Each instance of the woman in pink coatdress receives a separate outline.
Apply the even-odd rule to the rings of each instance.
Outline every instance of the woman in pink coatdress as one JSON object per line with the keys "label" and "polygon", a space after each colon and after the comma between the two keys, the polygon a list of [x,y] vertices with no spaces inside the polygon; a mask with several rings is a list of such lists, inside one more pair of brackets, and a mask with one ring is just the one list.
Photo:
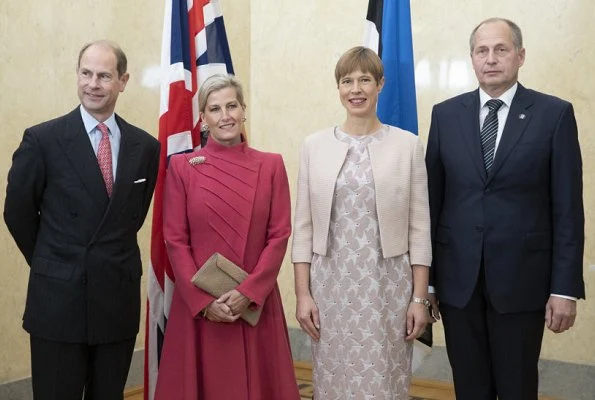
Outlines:
{"label": "woman in pink coatdress", "polygon": [[[192,153],[173,156],[168,167],[164,199],[164,237],[176,281],[164,343],[155,396],[157,400],[293,400],[299,398],[282,304],[276,280],[285,253],[290,230],[290,199],[286,173],[281,155],[261,152],[249,147],[243,141],[245,107],[241,86],[233,76],[215,75],[205,82],[199,91],[199,107],[202,121],[208,124],[210,138],[204,148]],[[216,251],[250,274],[237,288],[216,299],[193,285],[191,279],[198,269]],[[263,310],[258,324],[252,327],[239,317],[247,307],[259,307]]]}

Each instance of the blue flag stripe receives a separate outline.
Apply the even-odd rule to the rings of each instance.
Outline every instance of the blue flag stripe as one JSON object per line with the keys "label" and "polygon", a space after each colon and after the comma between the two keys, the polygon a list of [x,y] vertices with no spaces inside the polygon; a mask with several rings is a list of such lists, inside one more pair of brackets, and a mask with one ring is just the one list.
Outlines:
{"label": "blue flag stripe", "polygon": [[[368,12],[368,16],[377,16],[381,15],[379,53],[383,62],[385,71],[385,85],[379,97],[378,110],[379,119],[384,123],[404,129],[417,135],[418,131],[413,52],[410,10],[409,0],[387,1],[370,0]],[[377,8],[376,12],[372,11],[372,5],[383,8]],[[373,21],[378,26],[378,21]]]}
{"label": "blue flag stripe", "polygon": [[223,18],[218,16],[213,22],[205,27],[207,43],[207,51],[198,58],[197,65],[205,65],[211,63],[215,63],[226,64],[227,72],[231,74],[234,74],[230,51],[226,34]]}
{"label": "blue flag stripe", "polygon": [[184,0],[172,0],[171,30],[170,64],[182,62],[185,70],[190,70],[191,62],[190,53],[184,49],[188,49],[190,45],[189,30],[189,26],[187,12],[187,2]]}

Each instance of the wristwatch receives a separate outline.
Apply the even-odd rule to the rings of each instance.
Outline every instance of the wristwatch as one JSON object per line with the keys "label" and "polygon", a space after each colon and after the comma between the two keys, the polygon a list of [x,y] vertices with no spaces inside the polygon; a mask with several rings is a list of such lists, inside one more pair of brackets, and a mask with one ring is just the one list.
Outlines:
{"label": "wristwatch", "polygon": [[430,301],[428,299],[424,299],[416,297],[412,297],[411,302],[421,304],[425,306],[425,307],[429,309],[431,305]]}

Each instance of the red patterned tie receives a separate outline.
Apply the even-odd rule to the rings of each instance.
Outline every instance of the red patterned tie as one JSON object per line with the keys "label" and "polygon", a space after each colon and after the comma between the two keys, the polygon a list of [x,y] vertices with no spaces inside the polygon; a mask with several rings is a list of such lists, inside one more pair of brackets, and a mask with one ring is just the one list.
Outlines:
{"label": "red patterned tie", "polygon": [[109,131],[108,127],[105,124],[101,123],[96,126],[102,134],[101,140],[100,140],[98,148],[97,155],[98,164],[102,174],[106,187],[108,195],[111,197],[113,186],[112,154],[111,150],[111,146],[108,133]]}

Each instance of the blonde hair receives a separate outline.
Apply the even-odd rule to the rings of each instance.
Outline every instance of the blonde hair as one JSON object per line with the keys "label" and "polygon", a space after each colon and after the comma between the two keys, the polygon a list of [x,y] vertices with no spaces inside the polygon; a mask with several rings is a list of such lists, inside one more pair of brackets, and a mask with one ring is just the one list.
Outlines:
{"label": "blonde hair", "polygon": [[204,112],[206,107],[207,100],[211,93],[230,87],[235,89],[236,93],[236,97],[241,106],[245,109],[246,105],[244,101],[243,90],[242,86],[238,79],[234,76],[229,74],[214,74],[205,80],[199,90],[198,97],[199,112]]}
{"label": "blonde hair", "polygon": [[343,77],[357,70],[371,74],[378,84],[384,76],[384,71],[382,62],[379,56],[371,49],[362,46],[358,46],[350,49],[341,56],[336,65],[335,74],[336,83],[339,84],[339,80]]}

